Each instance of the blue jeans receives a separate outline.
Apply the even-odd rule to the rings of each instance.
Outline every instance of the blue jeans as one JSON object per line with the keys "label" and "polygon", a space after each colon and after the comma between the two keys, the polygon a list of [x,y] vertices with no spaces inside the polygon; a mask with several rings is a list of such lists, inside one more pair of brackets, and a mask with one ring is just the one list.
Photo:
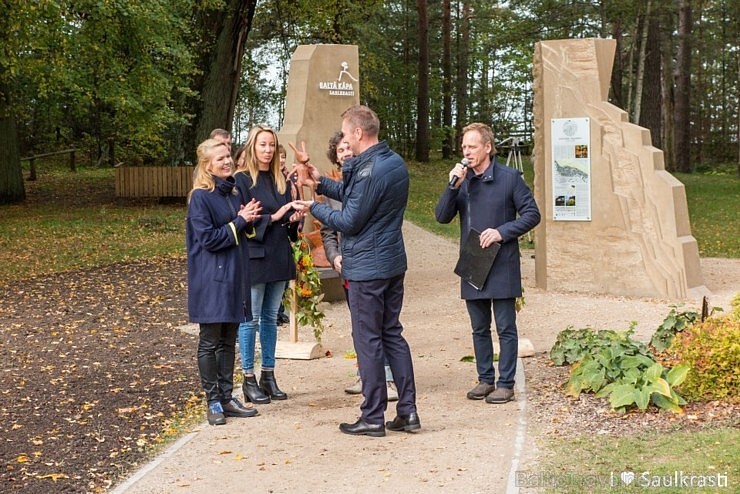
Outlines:
{"label": "blue jeans", "polygon": [[256,334],[259,329],[260,336],[262,369],[275,369],[275,351],[277,339],[277,315],[285,287],[285,280],[251,285],[251,299],[253,319],[249,322],[239,324],[239,343],[243,373],[253,375],[255,362],[255,348]]}
{"label": "blue jeans", "polygon": [[473,333],[473,344],[479,381],[494,385],[495,375],[493,364],[494,354],[491,329],[492,318],[490,313],[492,308],[499,340],[500,352],[498,364],[499,372],[499,378],[496,383],[496,387],[514,389],[518,351],[518,335],[516,321],[515,298],[507,299],[486,299],[466,300],[467,309],[470,317]]}

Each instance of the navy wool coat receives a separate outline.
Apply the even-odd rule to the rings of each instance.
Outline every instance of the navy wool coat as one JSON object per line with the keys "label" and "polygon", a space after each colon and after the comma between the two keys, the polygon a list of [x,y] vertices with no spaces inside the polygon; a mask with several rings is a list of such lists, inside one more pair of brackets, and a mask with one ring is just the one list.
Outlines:
{"label": "navy wool coat", "polygon": [[291,280],[296,278],[296,267],[293,258],[290,237],[297,235],[298,222],[289,222],[289,218],[294,212],[291,208],[282,219],[272,224],[270,216],[286,204],[292,201],[291,183],[287,183],[286,192],[280,195],[271,174],[266,171],[259,171],[257,182],[253,187],[251,177],[248,173],[237,172],[235,176],[237,187],[245,193],[248,201],[253,198],[261,202],[262,211],[259,217],[254,223],[255,235],[248,241],[252,284]]}
{"label": "navy wool coat", "polygon": [[190,321],[197,323],[239,323],[251,320],[250,276],[247,234],[253,234],[253,226],[237,214],[245,198],[236,187],[233,177],[226,180],[215,178],[216,188],[212,191],[193,189],[188,205],[186,225],[186,241],[188,272],[188,308]]}
{"label": "navy wool coat", "polygon": [[475,229],[481,232],[489,228],[497,229],[503,238],[500,250],[496,257],[484,286],[480,291],[461,279],[461,298],[466,300],[515,298],[522,295],[520,256],[518,238],[536,226],[540,220],[540,213],[529,188],[518,171],[498,163],[493,159],[491,165],[479,176],[469,169],[461,186],[456,189],[449,187],[444,191],[435,208],[436,220],[441,223],[449,223],[458,213],[460,217],[461,239],[460,246],[462,247],[471,229]]}
{"label": "navy wool coat", "polygon": [[407,260],[402,233],[403,218],[408,198],[409,176],[406,163],[382,141],[369,148],[357,156],[346,160],[342,172],[342,182],[337,182],[328,177],[321,177],[317,192],[342,202],[342,210],[335,210],[328,204],[314,203],[311,207],[311,214],[325,225],[343,234],[341,242],[342,262],[342,278],[351,281],[363,281],[389,279],[404,273],[407,268]]}

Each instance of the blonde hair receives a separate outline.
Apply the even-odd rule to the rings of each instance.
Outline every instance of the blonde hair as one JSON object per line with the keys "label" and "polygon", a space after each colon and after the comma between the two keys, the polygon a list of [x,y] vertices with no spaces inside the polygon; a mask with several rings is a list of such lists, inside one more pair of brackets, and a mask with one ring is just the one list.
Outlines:
{"label": "blonde hair", "polygon": [[253,186],[256,185],[259,174],[259,164],[256,155],[255,149],[258,135],[265,132],[271,133],[274,139],[275,145],[275,151],[272,158],[269,171],[272,176],[278,192],[284,194],[287,187],[285,177],[280,169],[279,145],[276,133],[270,128],[265,126],[257,125],[250,130],[248,138],[245,144],[245,153],[244,166],[236,171],[239,172],[248,173],[252,180]]}
{"label": "blonde hair", "polygon": [[197,189],[203,189],[209,191],[215,190],[215,181],[212,174],[209,169],[213,155],[213,149],[218,146],[228,147],[224,142],[214,139],[209,138],[198,145],[196,152],[198,161],[196,167],[193,182],[193,187],[188,195],[188,202],[193,191]]}
{"label": "blonde hair", "polygon": [[491,144],[491,156],[495,155],[496,151],[494,137],[494,133],[491,127],[485,124],[476,122],[468,125],[461,130],[463,135],[470,131],[477,131],[481,137],[482,144],[488,143],[487,142]]}

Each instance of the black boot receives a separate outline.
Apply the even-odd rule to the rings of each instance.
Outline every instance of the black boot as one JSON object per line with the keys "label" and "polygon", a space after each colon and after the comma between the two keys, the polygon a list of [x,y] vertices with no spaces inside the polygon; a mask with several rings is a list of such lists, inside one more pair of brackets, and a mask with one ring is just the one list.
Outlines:
{"label": "black boot", "polygon": [[257,404],[267,404],[271,401],[270,397],[266,395],[258,384],[255,375],[250,376],[244,376],[244,381],[242,387],[245,401]]}
{"label": "black boot", "polygon": [[287,394],[280,390],[276,382],[273,370],[262,370],[259,384],[263,391],[269,396],[273,399],[278,400],[284,400],[288,398]]}

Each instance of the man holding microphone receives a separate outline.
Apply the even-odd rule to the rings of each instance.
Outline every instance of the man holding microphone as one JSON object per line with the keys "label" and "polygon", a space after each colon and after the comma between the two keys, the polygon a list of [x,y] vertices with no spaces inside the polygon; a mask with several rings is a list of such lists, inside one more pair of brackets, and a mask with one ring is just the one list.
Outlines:
{"label": "man holding microphone", "polygon": [[[466,162],[456,164],[450,172],[450,183],[441,196],[435,209],[436,220],[441,223],[450,223],[459,212],[461,232],[461,248],[472,230],[480,231],[480,247],[486,249],[496,242],[501,244],[484,285],[478,289],[461,279],[461,297],[465,300],[472,326],[473,342],[479,383],[467,393],[467,398],[497,404],[513,401],[518,351],[515,301],[522,293],[518,238],[534,228],[540,221],[540,213],[529,188],[518,171],[495,162],[494,134],[490,126],[480,123],[472,123],[463,129],[462,149]],[[498,382],[495,379],[493,343],[491,329],[492,311],[500,346]]]}

